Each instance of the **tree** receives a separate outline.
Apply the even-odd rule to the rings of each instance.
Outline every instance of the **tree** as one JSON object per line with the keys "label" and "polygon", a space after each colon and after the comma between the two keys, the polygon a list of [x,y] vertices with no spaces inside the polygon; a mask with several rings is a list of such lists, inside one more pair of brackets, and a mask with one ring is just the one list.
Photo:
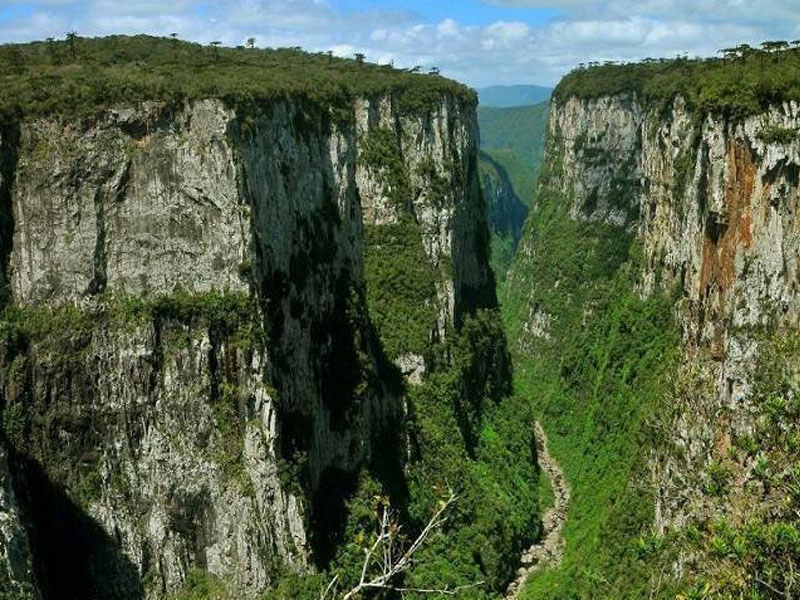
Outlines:
{"label": "tree", "polygon": [[442,502],[422,531],[410,545],[405,546],[401,535],[402,531],[397,512],[387,506],[383,506],[378,517],[378,530],[374,542],[364,550],[365,555],[358,583],[347,591],[338,591],[338,576],[334,577],[320,596],[320,600],[339,598],[346,600],[361,598],[363,593],[368,590],[397,592],[403,596],[407,593],[429,594],[443,596],[457,596],[461,590],[482,586],[484,582],[480,581],[464,586],[423,589],[402,587],[397,580],[400,575],[409,571],[414,563],[416,553],[423,547],[432,533],[441,528],[446,520],[444,514],[457,498],[451,490],[448,498]]}
{"label": "tree", "polygon": [[211,48],[212,46],[215,61],[219,59],[219,46],[221,45],[221,41],[214,41],[210,42],[210,44]]}
{"label": "tree", "polygon": [[359,66],[363,66],[365,59],[365,55],[362,53],[356,53],[355,56],[356,61],[358,65]]}
{"label": "tree", "polygon": [[57,60],[55,42],[55,37],[47,37],[46,40],[48,44],[48,50],[50,54],[52,64],[56,64]]}
{"label": "tree", "polygon": [[255,37],[251,37],[247,39],[246,43],[246,47],[250,49],[254,48],[256,43],[256,39]]}
{"label": "tree", "polygon": [[767,52],[772,53],[784,50],[789,47],[789,43],[785,41],[779,40],[781,41],[766,41],[761,44],[763,50]]}
{"label": "tree", "polygon": [[77,32],[75,30],[66,33],[66,39],[69,44],[71,56],[74,61],[76,57],[76,51],[75,47],[77,38]]}
{"label": "tree", "polygon": [[437,67],[433,67],[429,70],[429,74],[438,76],[440,73],[440,69]]}
{"label": "tree", "polygon": [[747,44],[741,44],[735,48],[740,59],[745,60],[756,51],[756,50]]}
{"label": "tree", "polygon": [[743,61],[757,50],[746,44],[741,44],[737,46],[723,49],[718,52],[723,54],[723,58],[731,60],[738,59],[742,59]]}

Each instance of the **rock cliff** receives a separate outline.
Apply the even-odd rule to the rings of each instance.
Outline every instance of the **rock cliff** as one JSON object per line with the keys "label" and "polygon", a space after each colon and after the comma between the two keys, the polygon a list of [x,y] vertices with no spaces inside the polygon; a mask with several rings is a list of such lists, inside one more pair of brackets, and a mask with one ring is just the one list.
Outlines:
{"label": "rock cliff", "polygon": [[487,205],[489,226],[493,236],[492,258],[496,276],[499,280],[504,277],[522,234],[522,228],[529,209],[517,194],[505,168],[488,154],[482,152],[480,158],[483,195]]}
{"label": "rock cliff", "polygon": [[[654,515],[654,531],[665,536],[723,516],[737,522],[747,517],[744,499],[753,485],[757,457],[739,454],[736,445],[756,431],[764,395],[755,394],[755,366],[770,337],[787,335],[800,324],[798,285],[800,173],[800,107],[796,101],[780,102],[742,113],[701,109],[679,93],[669,100],[645,98],[633,88],[604,94],[594,89],[579,93],[557,94],[551,108],[546,166],[539,195],[551,200],[537,200],[510,278],[518,317],[516,337],[518,360],[539,360],[553,336],[563,342],[564,306],[576,303],[583,329],[601,317],[602,295],[610,293],[611,305],[626,306],[625,288],[645,302],[654,297],[668,298],[680,338],[678,359],[670,371],[670,384],[653,401],[648,443],[636,453],[647,459],[648,473],[633,471],[625,487],[645,493]],[[583,282],[579,291],[569,285],[570,265],[559,267],[548,291],[537,278],[546,244],[535,220],[549,218],[553,204],[560,204],[584,245],[571,249]],[[616,368],[613,363],[650,352],[647,344],[599,364],[593,394],[609,393],[601,384],[604,370]],[[611,398],[598,396],[596,414],[614,410]],[[630,340],[638,334],[616,316],[613,324]],[[686,554],[679,552],[669,573],[681,576]],[[568,379],[573,366],[568,355],[560,371]],[[636,386],[636,369],[622,376]],[[626,426],[634,427],[638,417],[630,416]],[[623,521],[614,521],[609,527],[624,528]],[[667,355],[653,364],[669,363]]]}
{"label": "rock cliff", "polygon": [[[382,283],[364,262],[381,249],[380,238],[368,234],[397,221],[410,224],[425,268],[435,274],[423,304],[429,309],[420,334],[425,342],[445,339],[462,316],[493,293],[477,167],[477,129],[474,98],[442,92],[417,110],[402,109],[392,92],[358,97],[343,112],[301,97],[276,99],[246,110],[214,98],[118,105],[74,119],[55,114],[24,117],[3,130],[0,160],[1,235],[7,305],[2,354],[3,437],[0,458],[0,567],[33,594],[33,579],[45,598],[71,598],[79,589],[102,598],[162,598],[176,591],[192,570],[208,571],[244,598],[259,594],[282,570],[308,570],[324,546],[332,505],[343,501],[349,482],[397,428],[404,412],[401,368],[410,380],[422,378],[426,359],[418,346],[386,355],[381,323],[374,323],[372,293]],[[395,201],[392,157],[406,175],[400,207]],[[378,135],[391,146],[390,154],[369,153],[367,146]]]}

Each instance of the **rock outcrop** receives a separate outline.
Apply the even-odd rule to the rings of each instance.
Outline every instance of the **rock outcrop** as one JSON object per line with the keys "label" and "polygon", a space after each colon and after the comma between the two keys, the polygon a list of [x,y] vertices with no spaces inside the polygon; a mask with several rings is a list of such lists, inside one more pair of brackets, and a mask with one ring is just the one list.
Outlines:
{"label": "rock outcrop", "polygon": [[[774,105],[759,114],[738,118],[699,112],[678,95],[667,107],[642,101],[634,92],[588,98],[574,96],[554,100],[551,109],[547,165],[552,174],[547,183],[567,200],[571,219],[616,228],[619,236],[631,236],[642,255],[635,261],[637,292],[644,297],[659,293],[675,293],[674,314],[682,335],[683,365],[678,379],[692,380],[694,396],[676,399],[664,428],[667,438],[650,461],[655,489],[657,530],[663,532],[687,523],[690,518],[720,510],[704,488],[709,465],[724,458],[733,438],[752,430],[751,373],[763,334],[800,325],[800,288],[798,284],[800,245],[798,214],[800,207],[800,106],[795,101]],[[549,316],[538,306],[530,306],[528,319],[520,328],[519,348],[535,353],[535,338],[546,339]],[[523,241],[521,253],[532,253],[531,245]],[[517,272],[518,279],[534,275]]]}
{"label": "rock outcrop", "polygon": [[[214,99],[115,107],[75,121],[52,115],[21,120],[3,134],[0,164],[1,237],[8,301],[0,377],[4,420],[16,415],[16,428],[4,427],[12,453],[9,471],[4,448],[0,457],[0,563],[22,584],[33,583],[32,564],[44,597],[58,597],[81,588],[104,598],[162,598],[177,590],[189,572],[197,568],[219,578],[242,598],[259,594],[282,569],[309,570],[324,538],[329,511],[316,505],[319,489],[326,486],[325,502],[342,502],[350,481],[403,416],[402,390],[396,368],[385,356],[365,303],[365,227],[394,219],[387,186],[380,182],[381,165],[360,160],[362,145],[372,130],[388,131],[410,176],[409,208],[430,265],[436,271],[435,318],[428,326],[430,339],[441,339],[492,285],[477,168],[477,129],[474,100],[443,94],[419,112],[403,112],[388,94],[355,100],[350,118],[336,120],[330,110],[306,100],[277,100],[247,114]],[[415,366],[405,374],[416,381],[425,369],[421,357],[402,357],[396,363]],[[25,521],[33,557],[26,558]]]}

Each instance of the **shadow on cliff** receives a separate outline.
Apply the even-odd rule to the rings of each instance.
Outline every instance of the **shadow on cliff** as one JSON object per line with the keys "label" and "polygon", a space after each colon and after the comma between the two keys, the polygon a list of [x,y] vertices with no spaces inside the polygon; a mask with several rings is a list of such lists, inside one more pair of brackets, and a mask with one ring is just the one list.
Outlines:
{"label": "shadow on cliff", "polygon": [[98,523],[68,497],[64,490],[52,481],[40,464],[31,459],[17,455],[14,459],[17,478],[22,475],[22,494],[30,526],[30,540],[37,579],[44,600],[142,600],[144,592],[136,566],[122,553],[119,542],[108,535]]}
{"label": "shadow on cliff", "polygon": [[[369,318],[364,318],[358,325],[360,335],[356,335],[356,328],[342,329],[335,345],[338,368],[330,368],[325,375],[334,382],[335,395],[328,406],[340,406],[358,395],[357,389],[361,383],[360,377],[353,377],[352,373],[359,361],[358,355],[374,357],[370,370],[370,386],[375,394],[398,402],[403,393],[403,378],[401,372],[386,356],[375,327]],[[358,472],[349,472],[336,467],[328,467],[322,472],[317,492],[313,494],[312,527],[311,540],[315,564],[321,568],[327,568],[342,544],[348,542],[344,538],[349,514],[348,503],[358,493],[361,480]],[[393,508],[406,518],[409,493],[402,457],[406,455],[404,448],[403,427],[391,420],[379,425],[369,440],[371,450],[369,461],[362,467],[390,497]],[[348,362],[352,363],[351,369],[340,368]],[[361,338],[360,347],[356,347],[355,338]]]}
{"label": "shadow on cliff", "polygon": [[489,154],[485,152],[479,152],[480,159],[491,165],[499,177],[501,189],[504,193],[500,195],[497,202],[492,201],[484,196],[488,217],[488,224],[491,230],[503,234],[510,234],[513,241],[512,254],[515,252],[522,235],[523,226],[529,211],[528,207],[519,197],[513,187],[507,169]]}
{"label": "shadow on cliff", "polygon": [[0,306],[4,306],[10,297],[10,289],[7,276],[13,241],[14,223],[14,213],[12,203],[12,192],[15,179],[18,160],[18,150],[20,135],[20,128],[19,123],[14,123],[0,127],[0,263],[1,267],[0,276]]}

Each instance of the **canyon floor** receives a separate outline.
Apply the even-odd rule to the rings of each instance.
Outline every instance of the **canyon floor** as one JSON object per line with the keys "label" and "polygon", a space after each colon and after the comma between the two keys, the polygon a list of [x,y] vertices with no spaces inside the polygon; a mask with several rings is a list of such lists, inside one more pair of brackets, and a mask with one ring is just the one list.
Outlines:
{"label": "canyon floor", "polygon": [[518,598],[528,579],[531,575],[541,570],[557,566],[562,560],[565,546],[562,529],[567,517],[567,512],[570,500],[570,489],[561,467],[549,452],[547,435],[538,420],[535,424],[535,434],[539,464],[550,482],[554,495],[554,505],[549,507],[542,518],[543,533],[539,541],[532,545],[523,555],[521,561],[522,565],[517,576],[508,588],[505,597],[510,600]]}

